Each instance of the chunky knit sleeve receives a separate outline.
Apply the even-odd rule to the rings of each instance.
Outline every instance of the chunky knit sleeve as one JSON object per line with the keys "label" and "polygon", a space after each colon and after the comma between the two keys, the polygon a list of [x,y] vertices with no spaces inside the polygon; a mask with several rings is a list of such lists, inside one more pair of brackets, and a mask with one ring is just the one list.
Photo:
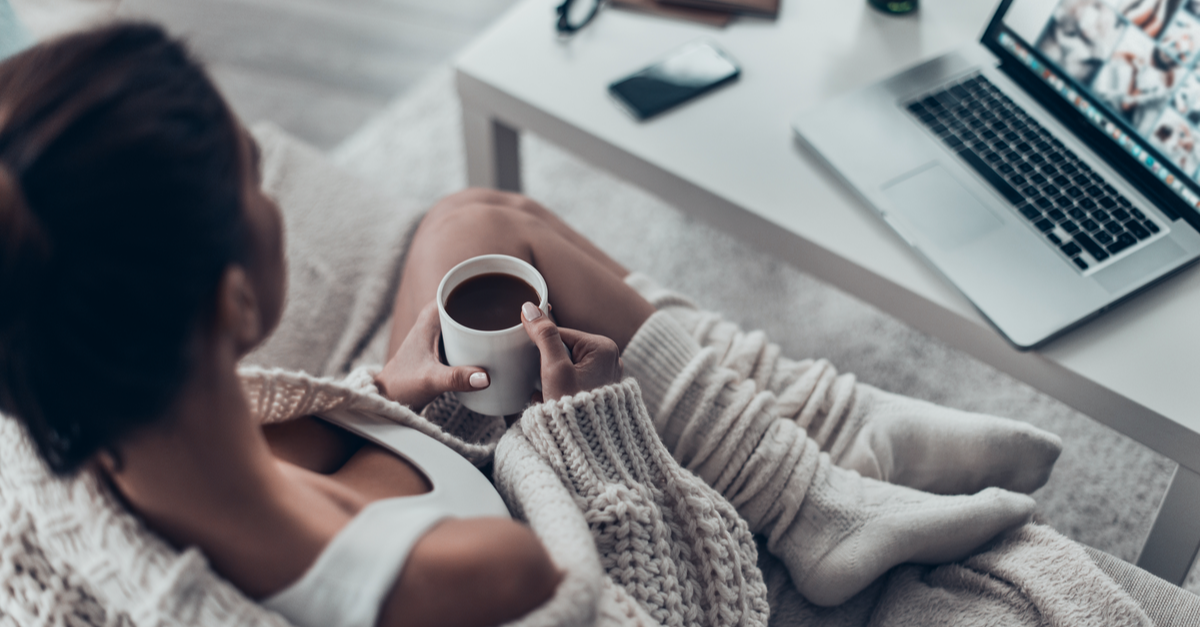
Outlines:
{"label": "chunky knit sleeve", "polygon": [[506,433],[497,446],[494,475],[496,486],[515,517],[529,524],[549,554],[562,576],[553,597],[531,613],[504,627],[655,627],[655,623],[640,606],[605,576],[587,520],[555,472],[533,448],[517,424]]}
{"label": "chunky knit sleeve", "polygon": [[481,466],[491,461],[496,444],[502,434],[503,423],[501,419],[482,416],[462,409],[460,405],[444,397],[430,404],[420,416],[409,408],[382,396],[374,384],[374,377],[379,367],[360,367],[341,379],[313,376],[306,373],[275,368],[270,369],[254,366],[244,366],[239,369],[239,377],[253,416],[261,424],[272,424],[304,416],[319,415],[337,409],[347,409],[375,416],[416,429],[453,449],[475,465]]}
{"label": "chunky knit sleeve", "polygon": [[605,572],[657,622],[664,625],[705,624],[738,625],[765,625],[768,613],[766,589],[756,563],[757,553],[750,531],[733,507],[699,478],[680,467],[660,441],[650,421],[636,381],[629,380],[528,409],[516,427],[562,483],[587,521]]}

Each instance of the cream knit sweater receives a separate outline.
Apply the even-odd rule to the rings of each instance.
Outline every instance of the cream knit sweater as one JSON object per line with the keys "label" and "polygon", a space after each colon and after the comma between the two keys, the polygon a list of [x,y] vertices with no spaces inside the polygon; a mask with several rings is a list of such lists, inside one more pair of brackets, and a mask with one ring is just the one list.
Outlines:
{"label": "cream knit sweater", "polygon": [[[679,467],[656,436],[633,379],[529,409],[519,423],[504,434],[502,422],[468,412],[449,400],[437,402],[420,415],[377,394],[370,369],[359,369],[340,382],[299,373],[251,368],[242,371],[243,384],[255,414],[264,425],[342,407],[373,414],[422,430],[480,465],[495,457],[495,482],[516,516],[528,521],[566,575],[551,601],[516,623],[529,626],[614,624],[766,626],[766,588],[756,564],[756,547],[746,524],[726,501],[695,476]],[[209,570],[201,554],[192,548],[179,554],[146,530],[91,475],[63,481],[50,475],[12,419],[2,419],[0,433],[0,618],[7,614],[23,625],[95,624],[283,624],[282,619],[257,606]]]}

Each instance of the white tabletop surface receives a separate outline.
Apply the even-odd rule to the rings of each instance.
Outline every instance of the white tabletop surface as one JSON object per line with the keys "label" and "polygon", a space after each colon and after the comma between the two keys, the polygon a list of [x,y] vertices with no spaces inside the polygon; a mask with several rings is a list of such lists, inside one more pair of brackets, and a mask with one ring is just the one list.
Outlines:
{"label": "white tabletop surface", "polygon": [[[789,231],[979,325],[981,333],[997,334],[958,292],[927,267],[884,224],[796,143],[789,124],[798,112],[882,78],[916,62],[977,40],[995,7],[991,0],[923,0],[919,15],[898,19],[876,13],[862,0],[784,0],[778,21],[740,19],[722,30],[608,8],[571,40],[554,36],[553,0],[526,0],[459,56],[458,71],[532,108]],[[1200,271],[1194,266],[1036,352],[1049,371],[1064,371],[1133,402],[1134,414],[1146,419],[1145,433],[1130,435],[1200,471],[1200,338]],[[702,38],[712,40],[738,60],[744,70],[739,81],[649,122],[637,123],[608,97],[606,86],[685,43]],[[1129,434],[1129,425],[1114,425]]]}

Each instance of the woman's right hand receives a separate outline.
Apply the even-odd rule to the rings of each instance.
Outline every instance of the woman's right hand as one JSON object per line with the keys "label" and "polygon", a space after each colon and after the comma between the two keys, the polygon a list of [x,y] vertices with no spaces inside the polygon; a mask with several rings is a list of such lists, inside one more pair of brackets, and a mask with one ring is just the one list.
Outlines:
{"label": "woman's right hand", "polygon": [[522,307],[522,320],[526,331],[538,348],[541,356],[541,378],[543,399],[552,401],[621,381],[623,368],[616,342],[606,337],[558,327],[554,322],[532,303],[525,303]]}
{"label": "woman's right hand", "polygon": [[453,391],[471,391],[487,388],[491,381],[483,368],[462,366],[454,367],[443,364],[439,358],[440,322],[436,302],[430,302],[420,313],[416,322],[397,351],[387,362],[375,379],[376,386],[385,397],[410,407],[418,412],[426,405],[442,394]]}

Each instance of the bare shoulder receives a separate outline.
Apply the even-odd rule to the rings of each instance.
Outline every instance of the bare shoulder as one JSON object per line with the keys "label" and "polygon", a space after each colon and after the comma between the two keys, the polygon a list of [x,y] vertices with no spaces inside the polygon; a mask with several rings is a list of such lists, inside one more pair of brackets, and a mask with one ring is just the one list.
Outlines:
{"label": "bare shoulder", "polygon": [[552,596],[561,576],[542,544],[527,526],[503,517],[444,521],[423,536],[414,547],[391,593],[382,607],[378,623],[379,627],[421,627],[426,626],[463,627],[499,624],[527,614]]}

